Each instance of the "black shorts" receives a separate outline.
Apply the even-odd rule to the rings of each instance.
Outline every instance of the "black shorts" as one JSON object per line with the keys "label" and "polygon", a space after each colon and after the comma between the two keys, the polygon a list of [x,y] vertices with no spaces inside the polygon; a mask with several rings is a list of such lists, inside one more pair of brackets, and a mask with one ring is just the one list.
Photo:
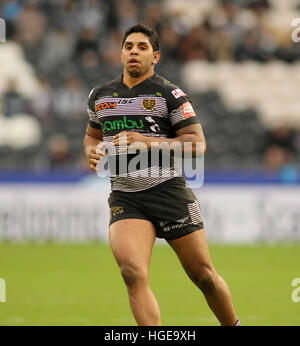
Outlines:
{"label": "black shorts", "polygon": [[111,192],[108,201],[110,208],[110,225],[117,221],[125,219],[142,219],[151,221],[156,229],[156,237],[169,240],[181,237],[204,227],[200,209],[199,203],[192,190],[186,186],[186,180],[182,177],[177,177],[169,180],[149,189],[137,192],[127,192],[115,191]]}

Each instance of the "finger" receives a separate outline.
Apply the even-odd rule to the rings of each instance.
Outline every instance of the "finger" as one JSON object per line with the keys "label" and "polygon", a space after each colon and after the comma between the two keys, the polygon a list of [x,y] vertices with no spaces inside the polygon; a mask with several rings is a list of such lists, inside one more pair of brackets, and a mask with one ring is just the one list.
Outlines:
{"label": "finger", "polygon": [[97,150],[97,155],[100,156],[100,157],[105,155],[106,153],[105,149],[104,151]]}
{"label": "finger", "polygon": [[129,136],[123,136],[119,138],[118,137],[118,142],[120,145],[122,144],[126,144],[131,140],[127,137]]}
{"label": "finger", "polygon": [[101,155],[99,154],[90,154],[89,159],[93,159],[100,160],[101,159]]}
{"label": "finger", "polygon": [[127,145],[128,143],[127,138],[126,141],[123,137],[123,139],[121,138],[119,139],[117,139],[112,142],[114,146],[115,145],[116,146]]}
{"label": "finger", "polygon": [[94,171],[96,171],[96,166],[95,166],[92,164],[90,164],[90,169]]}
{"label": "finger", "polygon": [[92,164],[96,166],[98,164],[99,160],[94,159],[90,159],[90,164]]}
{"label": "finger", "polygon": [[96,153],[98,154],[102,154],[105,150],[106,148],[106,144],[103,142],[102,142],[98,144],[96,148]]}
{"label": "finger", "polygon": [[123,131],[113,137],[114,139],[127,138],[130,134],[129,132]]}
{"label": "finger", "polygon": [[124,136],[129,133],[126,131],[123,131],[119,132],[116,136],[115,134],[114,138],[118,138],[120,136]]}

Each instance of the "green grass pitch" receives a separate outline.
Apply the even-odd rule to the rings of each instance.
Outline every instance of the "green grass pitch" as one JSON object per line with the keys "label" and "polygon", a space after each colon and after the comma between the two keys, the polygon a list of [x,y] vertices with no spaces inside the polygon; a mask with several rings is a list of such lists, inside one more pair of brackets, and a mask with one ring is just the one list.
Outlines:
{"label": "green grass pitch", "polygon": [[[117,326],[136,325],[130,311],[126,290],[108,245],[100,243],[82,244],[19,244],[1,243],[0,248],[0,277],[6,281],[6,303],[0,303],[0,325],[84,325]],[[211,256],[217,270],[225,279],[230,287],[234,301],[235,307],[243,325],[262,325],[267,326],[300,325],[300,302],[296,303],[292,301],[292,280],[300,276],[300,245],[272,245],[238,246],[210,245]],[[220,325],[209,309],[201,292],[189,281],[171,248],[167,246],[156,245],[153,252],[150,271],[150,283],[160,305],[163,324],[168,326],[207,325]]]}

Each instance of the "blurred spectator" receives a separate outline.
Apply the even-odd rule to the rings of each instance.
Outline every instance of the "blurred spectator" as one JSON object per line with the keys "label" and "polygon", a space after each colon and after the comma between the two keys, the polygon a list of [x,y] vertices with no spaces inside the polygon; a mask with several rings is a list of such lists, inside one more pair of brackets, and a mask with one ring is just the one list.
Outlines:
{"label": "blurred spectator", "polygon": [[3,95],[2,99],[3,105],[3,112],[5,116],[10,117],[16,114],[26,112],[27,108],[26,100],[24,98],[18,91],[17,88],[17,81],[14,79],[10,79],[8,82],[7,88]]}
{"label": "blurred spectator", "polygon": [[78,23],[80,27],[88,27],[96,30],[99,28],[105,28],[105,19],[107,15],[108,7],[106,1],[90,0],[79,1],[78,18]]}
{"label": "blurred spectator", "polygon": [[235,60],[238,61],[243,61],[247,59],[251,59],[260,62],[264,62],[267,58],[264,53],[260,48],[260,40],[259,33],[255,30],[249,30],[251,31],[246,32],[240,44],[236,46],[235,53]]}
{"label": "blurred spectator", "polygon": [[266,13],[266,12],[270,7],[269,1],[267,0],[253,0],[249,1],[249,8],[250,8],[256,13],[258,17],[263,17]]}
{"label": "blurred spectator", "polygon": [[71,33],[77,38],[80,28],[78,24],[78,13],[79,15],[78,1],[70,0],[63,0],[58,2],[57,1],[57,5],[55,7],[53,15],[51,18],[54,26],[63,26],[67,31]]}
{"label": "blurred spectator", "polygon": [[50,75],[52,73],[56,72],[60,65],[64,63],[65,61],[69,61],[73,54],[74,48],[74,39],[69,31],[67,31],[64,27],[59,25],[49,32],[45,37],[42,48],[40,53],[40,57],[38,67],[41,73]]}
{"label": "blurred spectator", "polygon": [[228,60],[232,60],[232,59],[234,55],[234,42],[231,38],[226,31],[220,29],[216,29],[213,33],[210,41],[211,55],[212,60],[217,61]]}
{"label": "blurred spectator", "polygon": [[50,139],[48,143],[48,150],[49,168],[50,170],[65,169],[70,169],[73,165],[72,159],[72,155],[68,139],[63,135],[61,134],[54,134]]}
{"label": "blurred spectator", "polygon": [[43,123],[47,122],[47,120],[51,117],[52,113],[52,104],[51,91],[51,87],[47,79],[43,77],[39,77],[39,90],[37,94],[33,97],[30,103],[30,107],[32,112],[35,116],[38,119]]}
{"label": "blurred spectator", "polygon": [[266,167],[272,170],[279,170],[284,168],[289,167],[294,163],[296,150],[295,143],[295,139],[294,132],[285,126],[280,126],[272,131],[268,131],[265,141],[265,163]]}
{"label": "blurred spectator", "polygon": [[166,64],[166,65],[172,61],[178,62],[180,59],[180,51],[178,47],[180,46],[180,39],[179,35],[175,32],[171,26],[167,25],[161,29],[160,39],[161,43],[160,44],[161,48],[160,48],[162,53],[160,63],[162,64]]}
{"label": "blurred spectator", "polygon": [[82,54],[78,64],[78,71],[80,78],[84,81],[86,86],[88,90],[90,90],[98,84],[102,82],[104,73],[102,65],[100,63],[99,55],[93,50],[85,50],[83,54]]}
{"label": "blurred spectator", "polygon": [[145,8],[143,12],[144,12],[143,24],[147,24],[155,30],[156,30],[160,35],[162,26],[165,21],[163,14],[162,8],[160,4],[156,2],[152,3],[153,2],[147,2]]}
{"label": "blurred spectator", "polygon": [[292,130],[285,126],[279,126],[273,130],[268,132],[266,136],[265,145],[266,148],[274,146],[280,147],[280,148],[293,152],[295,151],[294,142],[294,133]]}
{"label": "blurred spectator", "polygon": [[221,9],[223,10],[224,20],[224,25],[222,26],[222,30],[224,30],[230,36],[232,40],[234,40],[238,42],[243,31],[241,26],[238,20],[239,14],[239,9],[237,5],[230,1],[222,1],[222,5]]}
{"label": "blurred spectator", "polygon": [[97,32],[94,28],[88,27],[82,27],[77,41],[75,45],[74,52],[75,58],[76,58],[80,59],[82,54],[83,53],[88,50],[91,51],[91,50],[95,52],[96,53],[98,53],[98,45],[97,36],[98,38]]}
{"label": "blurred spectator", "polygon": [[118,15],[119,21],[118,25],[121,32],[124,32],[128,27],[137,23],[138,21],[138,9],[136,4],[131,0],[124,0],[120,1],[116,1],[115,3],[116,7],[116,11]]}
{"label": "blurred spectator", "polygon": [[265,152],[265,167],[271,170],[277,171],[287,164],[290,163],[291,159],[291,152],[285,148],[275,145],[271,145],[273,146],[268,147]]}
{"label": "blurred spectator", "polygon": [[293,141],[295,149],[298,156],[298,161],[300,164],[300,129],[297,129],[297,130],[294,137],[294,143]]}
{"label": "blurred spectator", "polygon": [[47,16],[40,12],[37,8],[33,1],[29,1],[25,3],[25,4],[16,20],[17,29],[17,33],[20,43],[26,47],[34,46],[40,42],[44,34],[47,27]]}
{"label": "blurred spectator", "polygon": [[71,119],[77,118],[81,118],[85,116],[87,95],[82,89],[80,80],[76,77],[70,77],[65,80],[63,87],[54,93],[54,110],[56,115],[61,118]]}
{"label": "blurred spectator", "polygon": [[183,36],[188,34],[193,28],[193,26],[187,14],[183,11],[179,9],[178,8],[175,12],[174,10],[170,19],[170,24],[172,28],[179,36]]}
{"label": "blurred spectator", "polygon": [[204,25],[202,25],[192,29],[189,33],[182,41],[180,46],[181,58],[185,61],[200,59],[208,60],[210,59],[209,40],[209,33],[207,29]]}
{"label": "blurred spectator", "polygon": [[117,66],[118,68],[120,65],[120,54],[122,41],[123,33],[119,30],[114,30],[109,37],[106,38],[106,41],[102,50],[101,51],[101,55],[103,60],[106,64],[111,66],[113,68]]}

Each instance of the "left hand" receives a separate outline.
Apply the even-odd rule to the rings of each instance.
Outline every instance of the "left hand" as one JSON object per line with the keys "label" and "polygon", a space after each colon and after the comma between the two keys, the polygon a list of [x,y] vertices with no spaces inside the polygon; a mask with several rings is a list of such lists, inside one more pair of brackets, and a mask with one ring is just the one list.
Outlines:
{"label": "left hand", "polygon": [[131,132],[123,131],[118,134],[114,136],[113,145],[118,146],[120,150],[120,152],[125,151],[129,150],[127,149],[138,150],[142,151],[148,149],[149,142],[149,138],[137,132]]}

